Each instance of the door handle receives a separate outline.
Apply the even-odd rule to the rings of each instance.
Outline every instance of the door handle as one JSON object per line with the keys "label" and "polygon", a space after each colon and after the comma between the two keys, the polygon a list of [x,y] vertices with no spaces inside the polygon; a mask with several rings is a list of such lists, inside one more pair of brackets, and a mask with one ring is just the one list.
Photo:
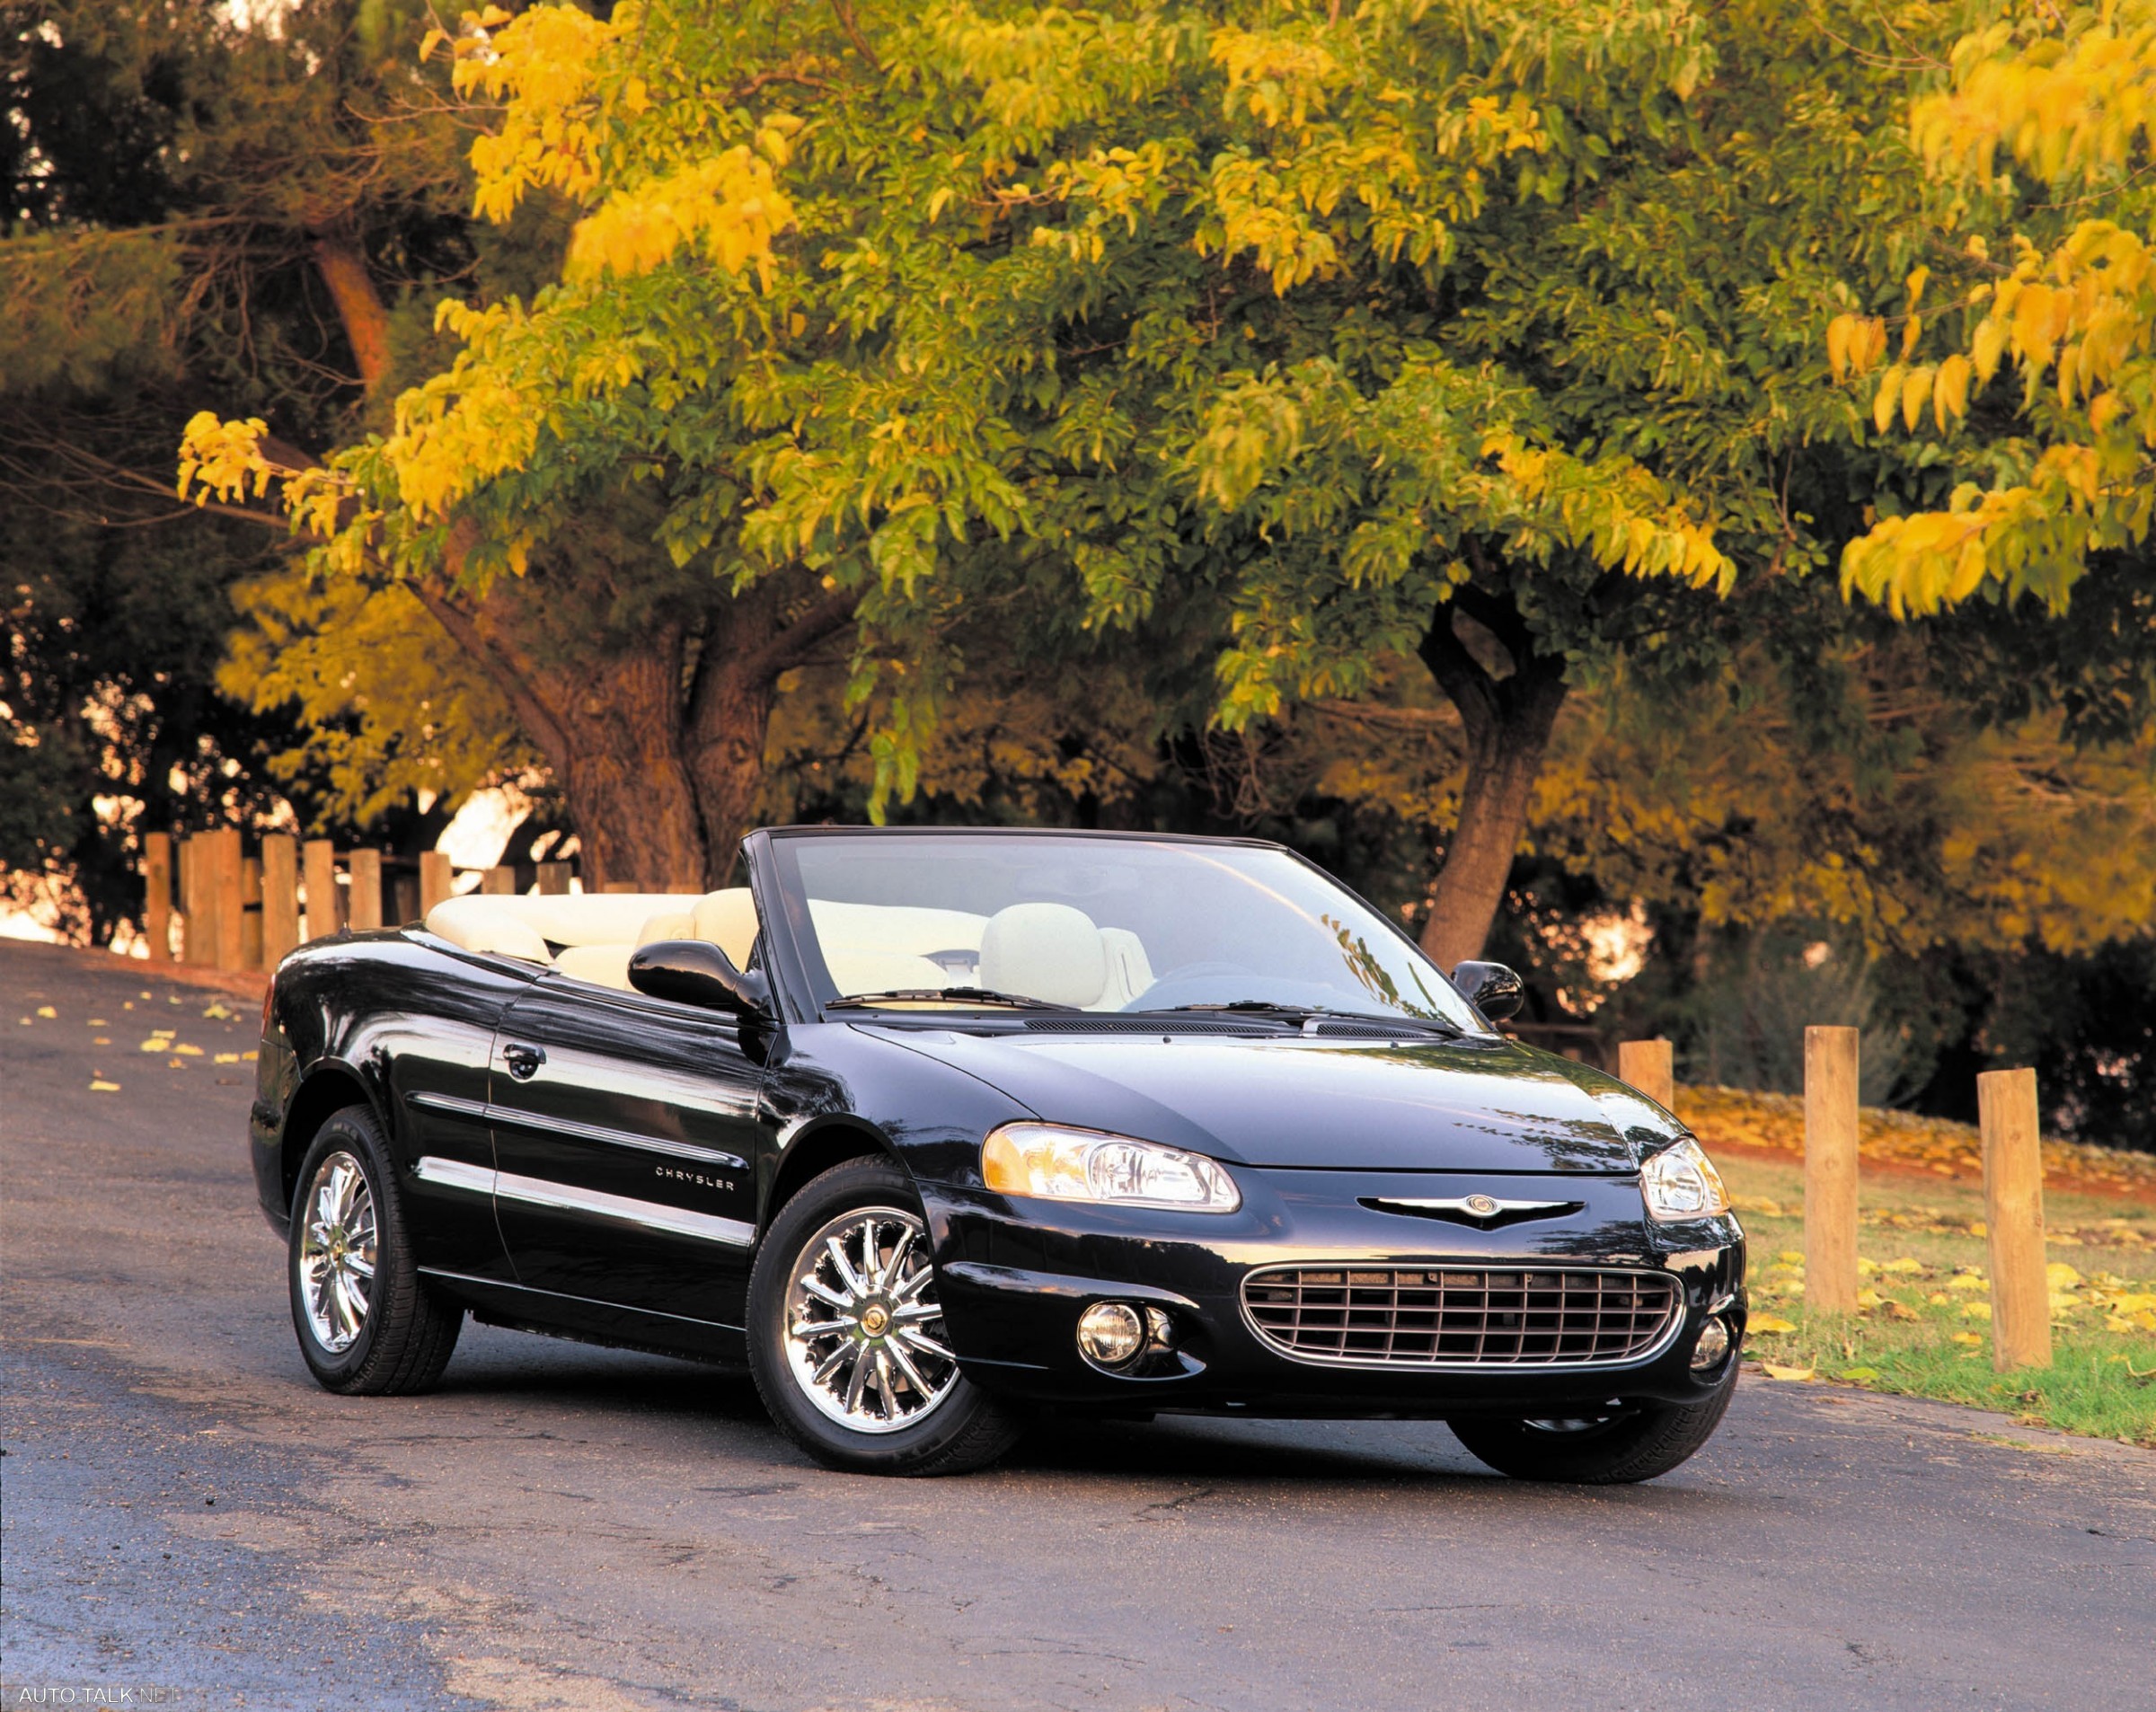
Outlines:
{"label": "door handle", "polygon": [[503,1046],[502,1055],[513,1078],[521,1081],[529,1080],[544,1062],[546,1055],[543,1048],[528,1045],[513,1043]]}

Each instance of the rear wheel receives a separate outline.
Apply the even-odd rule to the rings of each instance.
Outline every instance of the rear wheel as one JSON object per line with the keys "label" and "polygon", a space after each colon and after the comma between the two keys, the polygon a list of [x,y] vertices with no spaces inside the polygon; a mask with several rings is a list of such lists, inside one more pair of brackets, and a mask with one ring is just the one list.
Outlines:
{"label": "rear wheel", "polygon": [[343,1395],[385,1395],[424,1391],[438,1381],[454,1349],[463,1321],[463,1311],[437,1302],[417,1274],[387,1151],[369,1109],[357,1106],[340,1110],[323,1125],[300,1166],[291,1215],[287,1267],[293,1320],[303,1356],[320,1384]]}
{"label": "rear wheel", "polygon": [[920,1202],[906,1175],[882,1160],[859,1160],[822,1173],[785,1205],[766,1236],[752,1275],[749,1297],[750,1363],[760,1395],[775,1423],[808,1452],[830,1467],[863,1473],[938,1475],[972,1471],[1001,1456],[1021,1430],[1014,1414],[965,1379],[947,1342]]}
{"label": "rear wheel", "polygon": [[1570,1418],[1512,1419],[1464,1417],[1447,1423],[1465,1448],[1480,1460],[1504,1474],[1521,1479],[1581,1484],[1618,1484],[1648,1480],[1672,1470],[1693,1455],[1715,1432],[1727,1408],[1736,1383],[1737,1364],[1732,1361],[1727,1374],[1708,1399],[1693,1405],[1648,1403]]}

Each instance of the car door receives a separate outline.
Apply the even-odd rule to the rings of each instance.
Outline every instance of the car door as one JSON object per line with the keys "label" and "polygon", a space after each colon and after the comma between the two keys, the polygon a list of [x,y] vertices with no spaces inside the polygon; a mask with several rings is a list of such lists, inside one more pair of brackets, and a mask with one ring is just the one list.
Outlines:
{"label": "car door", "polygon": [[358,1058],[379,1074],[393,1111],[393,1130],[405,1171],[402,1196],[408,1231],[422,1267],[430,1270],[499,1282],[512,1275],[492,1204],[494,1143],[488,1097],[499,1019],[534,979],[528,966],[481,958],[416,957],[377,969],[382,989],[372,996]]}
{"label": "car door", "polygon": [[758,1108],[763,1071],[744,1051],[732,1017],[553,974],[539,981],[508,1008],[498,1035],[490,1082],[497,1162],[496,1210],[519,1284],[563,1295],[738,1327],[742,1325],[755,1228],[755,1161],[766,1138]]}

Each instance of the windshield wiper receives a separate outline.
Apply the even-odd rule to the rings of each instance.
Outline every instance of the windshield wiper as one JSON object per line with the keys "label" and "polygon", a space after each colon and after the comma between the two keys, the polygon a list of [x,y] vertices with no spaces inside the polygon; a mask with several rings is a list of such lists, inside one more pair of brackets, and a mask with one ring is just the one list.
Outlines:
{"label": "windshield wiper", "polygon": [[1332,1019],[1431,1029],[1458,1037],[1464,1032],[1456,1025],[1442,1018],[1425,1018],[1399,1013],[1368,1013],[1326,1007],[1258,1000],[1241,1000],[1225,1002],[1184,1004],[1144,1014],[1163,1015],[1191,1012],[1247,1014],[1301,1024],[1317,1019]]}
{"label": "windshield wiper", "polygon": [[871,1008],[897,1003],[956,1002],[1065,1012],[1074,1011],[1078,1007],[974,986],[955,986],[934,989],[894,990],[863,994],[844,995],[829,1002],[826,1009]]}

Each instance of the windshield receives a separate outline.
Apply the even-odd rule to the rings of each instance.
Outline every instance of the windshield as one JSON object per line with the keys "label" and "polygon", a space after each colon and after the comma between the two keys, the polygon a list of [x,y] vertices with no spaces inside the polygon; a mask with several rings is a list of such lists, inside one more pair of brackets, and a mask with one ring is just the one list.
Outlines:
{"label": "windshield", "polygon": [[807,910],[792,912],[812,979],[827,971],[825,1002],[893,994],[892,1006],[987,1005],[1017,1001],[1095,1012],[1142,1013],[1198,1007],[1260,1006],[1413,1019],[1479,1032],[1473,1014],[1433,963],[1382,917],[1313,868],[1280,848],[1056,834],[821,834],[773,840],[782,884]]}

